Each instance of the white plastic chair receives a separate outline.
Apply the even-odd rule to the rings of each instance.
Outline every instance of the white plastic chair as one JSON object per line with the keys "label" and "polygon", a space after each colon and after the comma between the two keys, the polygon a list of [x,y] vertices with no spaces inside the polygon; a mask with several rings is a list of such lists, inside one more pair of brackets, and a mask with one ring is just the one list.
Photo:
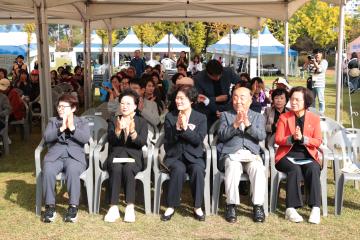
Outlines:
{"label": "white plastic chair", "polygon": [[[344,187],[346,182],[350,180],[359,181],[360,179],[360,172],[345,172],[339,167],[348,167],[354,164],[358,163],[358,159],[355,159],[355,156],[360,156],[353,153],[356,151],[358,155],[360,149],[360,135],[358,132],[356,135],[356,141],[351,142],[348,137],[346,131],[339,131],[330,139],[328,144],[334,148],[334,156],[335,160],[334,163],[336,184],[335,193],[335,215],[341,215],[342,208],[343,204]],[[359,168],[359,164],[357,164],[357,168]],[[342,164],[339,163],[342,162]]]}
{"label": "white plastic chair", "polygon": [[[100,209],[101,189],[102,183],[109,178],[109,174],[107,170],[103,170],[104,163],[108,157],[108,152],[109,144],[107,141],[107,134],[104,134],[99,141],[97,146],[94,151],[94,158],[95,180],[94,203],[94,211],[97,215]],[[143,185],[144,195],[145,214],[151,214],[151,170],[152,162],[153,146],[149,145],[142,148],[145,166],[144,170],[136,174],[135,179],[141,181]]]}
{"label": "white plastic chair", "polygon": [[[154,214],[159,214],[160,209],[161,189],[163,182],[164,182],[170,179],[170,175],[168,173],[162,172],[159,167],[159,161],[163,161],[165,156],[164,143],[165,133],[162,131],[155,145],[153,157],[154,157],[154,164],[153,168],[155,179],[155,185],[154,208]],[[206,161],[204,189],[204,200],[205,212],[207,215],[211,215],[211,208],[210,185],[210,173],[211,157],[211,153],[210,149],[208,145],[208,139],[209,138],[205,137],[204,142],[204,154],[206,154]],[[189,180],[189,176],[187,175],[185,180]]]}
{"label": "white plastic chair", "polygon": [[[271,164],[270,162],[271,174],[271,179],[270,202],[270,211],[271,213],[275,213],[277,207],[277,203],[279,191],[279,186],[281,181],[286,180],[287,177],[285,173],[281,172],[278,171],[275,167],[275,152],[273,147],[269,146],[268,147],[270,154],[270,158]],[[322,151],[320,148],[320,153],[323,163],[323,167],[321,171],[320,177],[321,191],[322,206],[323,216],[327,216],[328,214],[327,199],[327,160],[322,153]]]}
{"label": "white plastic chair", "polygon": [[[42,160],[41,153],[51,146],[46,144],[43,138],[35,151],[35,161],[36,183],[36,209],[35,211],[37,216],[41,216],[41,211],[43,195],[43,187],[42,180],[43,182],[42,173]],[[89,213],[93,213],[93,157],[93,153],[90,146],[94,143],[91,138],[89,143],[84,146],[84,150],[88,160],[88,166],[86,170],[80,175],[80,179],[84,181],[84,184],[86,188],[88,204]],[[65,182],[65,176],[63,173],[59,173],[56,178],[58,181]]]}

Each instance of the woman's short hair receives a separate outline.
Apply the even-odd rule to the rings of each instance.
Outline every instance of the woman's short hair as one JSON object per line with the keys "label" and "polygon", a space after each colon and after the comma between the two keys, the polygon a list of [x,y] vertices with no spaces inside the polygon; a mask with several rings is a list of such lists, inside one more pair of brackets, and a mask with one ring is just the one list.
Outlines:
{"label": "woman's short hair", "polygon": [[110,81],[111,83],[113,79],[117,79],[117,80],[120,84],[121,80],[121,78],[119,76],[115,75],[113,75],[112,77],[111,75]]}
{"label": "woman's short hair", "polygon": [[180,76],[185,77],[184,74],[180,73],[177,73],[173,75],[171,79],[172,83],[175,84],[176,84],[176,81]]}
{"label": "woman's short hair", "polygon": [[77,73],[75,72],[79,69],[81,69],[81,67],[77,65],[74,69],[74,73]]}
{"label": "woman's short hair", "polygon": [[298,87],[294,87],[290,90],[289,97],[290,99],[294,92],[301,92],[303,93],[304,103],[304,108],[307,109],[311,106],[314,100],[314,98],[313,94],[310,90],[306,88],[301,86],[296,86]]}
{"label": "woman's short hair", "polygon": [[145,84],[145,88],[150,81],[152,83],[154,87],[156,87],[156,83],[155,82],[152,78],[148,78],[147,80],[146,78]]}
{"label": "woman's short hair", "polygon": [[139,103],[139,95],[133,90],[129,88],[128,88],[121,92],[121,93],[119,97],[119,103],[120,103],[123,97],[128,96],[132,97],[134,99],[134,103],[135,103],[137,107]]}
{"label": "woman's short hair", "polygon": [[240,77],[240,79],[243,77],[247,79],[248,82],[252,81],[251,80],[250,75],[248,73],[242,72],[244,73],[241,73],[239,77]]}
{"label": "woman's short hair", "polygon": [[79,104],[77,97],[74,96],[70,94],[66,93],[66,94],[61,95],[58,100],[57,103],[58,106],[60,102],[65,102],[70,103],[68,104],[72,107],[70,108],[74,108],[78,109],[78,102]]}
{"label": "woman's short hair", "polygon": [[286,89],[278,88],[277,88],[272,92],[271,97],[271,98],[273,102],[276,96],[280,96],[284,94],[286,99],[286,102],[288,102],[289,98],[289,94]]}
{"label": "woman's short hair", "polygon": [[351,54],[351,58],[357,58],[357,54],[358,53],[354,52]]}
{"label": "woman's short hair", "polygon": [[193,104],[197,102],[198,94],[198,92],[196,88],[192,86],[186,85],[180,85],[176,90],[176,92],[175,97],[178,93],[179,92],[183,92],[185,95]]}

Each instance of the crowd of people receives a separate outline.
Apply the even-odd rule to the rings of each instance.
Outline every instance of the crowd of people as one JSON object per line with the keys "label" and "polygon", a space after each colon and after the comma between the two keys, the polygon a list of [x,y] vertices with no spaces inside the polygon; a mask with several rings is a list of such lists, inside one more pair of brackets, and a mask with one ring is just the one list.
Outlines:
{"label": "crowd of people", "polygon": [[[194,218],[200,221],[205,221],[205,214],[202,210],[204,194],[204,180],[206,164],[203,144],[209,129],[215,122],[219,122],[217,133],[218,169],[224,173],[226,202],[225,217],[226,221],[233,223],[237,221],[236,206],[240,204],[239,186],[241,174],[246,172],[249,177],[254,222],[265,222],[264,202],[266,187],[266,172],[261,155],[260,142],[265,141],[267,146],[276,148],[276,169],[287,174],[286,191],[286,205],[285,218],[293,222],[304,221],[296,209],[304,205],[301,190],[302,181],[307,191],[307,204],[312,208],[309,223],[320,224],[320,172],[322,165],[317,151],[322,141],[320,126],[320,116],[309,110],[314,100],[313,92],[304,87],[290,87],[285,79],[279,78],[274,89],[270,93],[265,87],[264,81],[260,77],[250,78],[247,73],[236,74],[231,68],[223,67],[218,60],[210,60],[206,65],[204,70],[193,71],[195,67],[188,68],[186,56],[181,56],[177,63],[178,73],[167,79],[161,66],[150,67],[143,64],[136,51],[133,64],[127,69],[122,70],[111,77],[109,83],[103,85],[108,109],[112,116],[108,121],[108,130],[109,156],[104,166],[109,174],[109,182],[107,192],[109,208],[104,218],[105,222],[114,222],[120,218],[118,205],[120,189],[124,188],[126,206],[124,222],[135,222],[135,175],[144,168],[142,149],[148,142],[148,124],[164,132],[165,139],[164,146],[166,155],[163,161],[163,166],[170,176],[166,198],[166,210],[161,216],[161,221],[170,221],[180,203],[182,187],[188,173],[193,201],[193,210]],[[46,142],[53,144],[45,158],[43,185],[46,205],[43,221],[52,222],[56,217],[54,188],[56,175],[61,171],[65,172],[69,195],[69,208],[64,221],[76,222],[80,191],[79,176],[85,167],[83,146],[89,139],[89,126],[74,114],[81,99],[71,95],[62,95],[58,101],[57,106],[58,116],[50,120],[44,135]],[[71,84],[77,92],[82,86],[81,69],[75,68],[75,75],[70,75],[68,70],[52,71],[51,83],[65,82]],[[306,160],[307,164],[301,165],[296,162]]]}

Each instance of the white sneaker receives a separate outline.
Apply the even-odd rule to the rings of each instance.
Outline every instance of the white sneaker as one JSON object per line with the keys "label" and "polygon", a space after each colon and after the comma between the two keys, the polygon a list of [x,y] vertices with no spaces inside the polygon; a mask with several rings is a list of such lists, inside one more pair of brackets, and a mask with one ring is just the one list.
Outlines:
{"label": "white sneaker", "polygon": [[319,224],[320,222],[320,217],[321,219],[320,208],[318,207],[313,207],[311,211],[311,213],[308,221],[310,222],[308,223]]}
{"label": "white sneaker", "polygon": [[287,208],[285,214],[285,219],[290,221],[293,222],[298,223],[303,221],[303,219],[301,215],[299,215],[295,208]]}
{"label": "white sneaker", "polygon": [[126,222],[135,222],[135,216],[134,205],[132,204],[128,205],[127,205],[125,209],[125,213],[124,220]]}
{"label": "white sneaker", "polygon": [[108,211],[104,218],[104,221],[107,222],[114,222],[118,219],[120,218],[120,214],[119,211],[118,206],[111,206]]}

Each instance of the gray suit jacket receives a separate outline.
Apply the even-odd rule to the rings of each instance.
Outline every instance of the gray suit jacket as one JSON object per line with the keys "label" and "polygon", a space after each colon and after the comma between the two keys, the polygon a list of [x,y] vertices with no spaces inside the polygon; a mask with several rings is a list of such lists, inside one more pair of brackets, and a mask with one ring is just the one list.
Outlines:
{"label": "gray suit jacket", "polygon": [[220,142],[218,145],[218,149],[221,154],[219,161],[219,169],[222,170],[224,166],[224,157],[229,154],[234,153],[240,149],[245,148],[249,150],[254,154],[259,155],[260,153],[260,149],[259,142],[265,139],[266,135],[265,128],[265,120],[263,116],[259,113],[253,111],[249,109],[248,114],[249,121],[251,122],[251,125],[243,131],[239,129],[235,129],[233,126],[233,122],[235,121],[236,117],[236,112],[232,110],[222,113],[220,119],[220,126],[218,132],[218,138]]}
{"label": "gray suit jacket", "polygon": [[[90,129],[87,120],[74,116],[75,131],[71,132],[68,129],[61,133],[59,130],[62,124],[62,119],[56,117],[50,118],[44,134],[44,139],[47,144],[52,144],[44,158],[45,163],[47,161],[51,162],[55,161],[63,155],[65,151],[67,152],[70,157],[80,162],[86,166],[86,162],[84,150],[84,145],[89,142],[90,136]],[[66,138],[66,132],[68,131],[69,135]]]}

